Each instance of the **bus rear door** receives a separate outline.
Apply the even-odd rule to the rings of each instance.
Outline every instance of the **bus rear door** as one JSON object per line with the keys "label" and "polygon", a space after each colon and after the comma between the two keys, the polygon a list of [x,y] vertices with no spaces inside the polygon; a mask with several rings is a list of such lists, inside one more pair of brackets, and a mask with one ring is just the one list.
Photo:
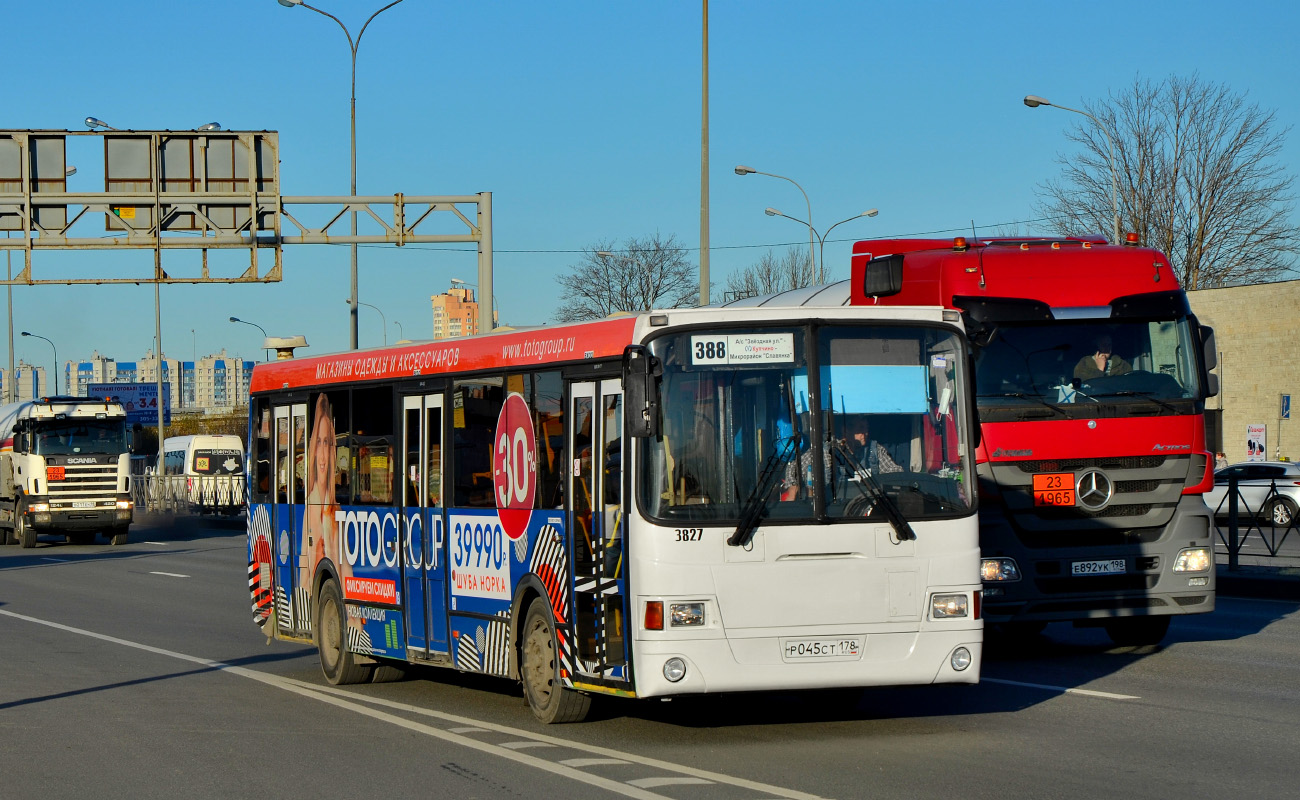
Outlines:
{"label": "bus rear door", "polygon": [[308,634],[311,630],[309,593],[312,566],[302,544],[303,505],[306,500],[304,487],[306,476],[305,448],[307,436],[305,403],[274,407],[273,411],[274,429],[274,455],[273,474],[275,478],[273,528],[278,549],[288,549],[279,559],[279,586],[288,587],[289,614],[276,614],[279,628],[289,632]]}
{"label": "bus rear door", "polygon": [[404,579],[406,594],[407,646],[419,656],[448,653],[446,588],[445,583],[444,523],[442,511],[442,474],[443,396],[437,394],[403,397],[404,485]]}
{"label": "bus rear door", "polygon": [[594,680],[609,690],[629,682],[626,625],[626,567],[624,555],[623,470],[623,410],[620,380],[606,380],[598,382],[576,382],[571,385],[569,418],[572,424],[568,450],[571,460],[567,495],[570,499],[570,556],[574,578],[576,659],[577,683]]}

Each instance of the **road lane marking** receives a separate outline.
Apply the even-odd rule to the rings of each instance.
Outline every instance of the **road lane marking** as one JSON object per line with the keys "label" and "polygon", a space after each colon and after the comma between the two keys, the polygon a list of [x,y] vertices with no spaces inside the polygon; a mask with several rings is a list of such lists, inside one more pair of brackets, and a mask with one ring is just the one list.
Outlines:
{"label": "road lane marking", "polygon": [[192,576],[182,574],[166,572],[156,571],[152,571],[148,574],[180,578],[188,578]]}
{"label": "road lane marking", "polygon": [[244,677],[270,686],[473,750],[503,758],[568,779],[588,784],[639,800],[673,800],[670,796],[651,792],[635,784],[659,779],[643,778],[628,782],[610,779],[575,768],[562,761],[550,761],[499,745],[484,742],[370,707],[378,706],[433,718],[480,730],[507,734],[519,740],[530,740],[660,769],[690,778],[665,777],[663,785],[678,785],[682,783],[716,783],[734,786],[792,800],[823,800],[816,795],[579,742],[375,697],[366,696],[329,686],[322,686],[149,645],[59,623],[0,609],[0,615],[142,651],[204,666],[210,669]]}
{"label": "road lane marking", "polygon": [[1142,698],[1135,696],[1075,688],[1024,682],[992,678],[981,676],[981,682],[1040,689],[1055,692],[1107,699],[1118,700],[1135,700]]}

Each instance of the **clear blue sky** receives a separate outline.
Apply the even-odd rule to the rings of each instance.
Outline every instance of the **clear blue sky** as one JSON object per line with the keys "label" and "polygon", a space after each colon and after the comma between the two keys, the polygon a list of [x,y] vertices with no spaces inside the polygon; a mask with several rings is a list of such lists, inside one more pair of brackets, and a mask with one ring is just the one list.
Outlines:
{"label": "clear blue sky", "polygon": [[[712,0],[710,13],[712,275],[718,293],[730,271],[752,264],[768,249],[807,241],[806,227],[762,214],[767,205],[802,219],[804,199],[790,183],[759,175],[735,176],[737,163],[791,177],[807,190],[818,228],[877,206],[881,215],[840,225],[825,248],[832,277],[847,277],[850,239],[921,234],[952,235],[976,226],[1016,225],[1031,233],[1036,185],[1056,174],[1065,131],[1083,117],[1051,108],[1027,109],[1020,100],[1030,92],[1075,108],[1144,77],[1192,74],[1246,93],[1290,128],[1300,121],[1299,3],[1287,0],[1231,5],[1206,2],[785,2]],[[560,293],[555,277],[593,241],[663,233],[694,249],[699,243],[701,9],[699,1],[461,2],[407,0],[376,18],[362,40],[357,64],[359,194],[493,194],[497,301],[503,323],[531,325],[550,321]],[[339,27],[319,14],[265,0],[91,2],[84,0],[5,3],[0,128],[80,130],[87,114],[124,129],[183,129],[218,120],[225,128],[279,131],[283,194],[347,194],[349,52]],[[274,335],[304,334],[314,355],[348,347],[348,248],[289,245],[282,284],[162,287],[165,354],[186,360],[221,350],[260,360],[260,333],[226,320],[233,315],[258,323]],[[13,325],[54,339],[61,361],[101,354],[132,361],[151,348],[154,332],[152,287],[15,287]],[[362,247],[359,297],[385,310],[388,340],[431,336],[430,296],[448,288],[450,278],[476,280],[471,248]],[[152,254],[78,254],[80,268],[147,276]],[[382,0],[317,0],[356,31]],[[16,357],[49,365],[49,346],[37,339],[16,337]],[[378,314],[361,307],[361,346],[379,346],[383,333]],[[91,152],[69,190],[101,191]],[[1300,132],[1292,130],[1283,157],[1289,169],[1300,173]],[[197,254],[167,253],[163,265],[179,273],[197,263]]]}

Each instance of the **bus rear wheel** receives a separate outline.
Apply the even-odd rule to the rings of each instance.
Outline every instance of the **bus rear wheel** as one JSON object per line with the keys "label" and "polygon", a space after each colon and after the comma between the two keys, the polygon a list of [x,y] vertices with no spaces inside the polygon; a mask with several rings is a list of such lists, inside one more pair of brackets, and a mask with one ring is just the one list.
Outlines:
{"label": "bus rear wheel", "polygon": [[1108,620],[1104,626],[1108,636],[1117,646],[1139,646],[1158,645],[1166,636],[1171,620],[1171,616],[1147,616],[1143,617],[1125,617]]}
{"label": "bus rear wheel", "polygon": [[589,710],[591,698],[564,686],[559,675],[559,659],[556,633],[547,603],[541,598],[535,598],[526,613],[521,642],[521,675],[526,699],[535,716],[545,724],[575,722],[585,718]]}
{"label": "bus rear wheel", "polygon": [[347,621],[345,608],[338,584],[333,580],[328,580],[322,585],[317,605],[316,640],[322,670],[327,681],[333,686],[366,682],[371,678],[372,666],[357,663],[354,654],[346,648]]}

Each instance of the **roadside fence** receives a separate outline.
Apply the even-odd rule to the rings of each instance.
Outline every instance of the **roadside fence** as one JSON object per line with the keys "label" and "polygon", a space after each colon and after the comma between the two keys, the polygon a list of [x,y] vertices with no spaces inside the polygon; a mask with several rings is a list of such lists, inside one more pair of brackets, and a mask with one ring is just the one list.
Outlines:
{"label": "roadside fence", "polygon": [[137,475],[132,477],[131,494],[136,508],[147,513],[171,513],[181,515],[221,514],[234,515],[244,511],[244,475],[218,475],[196,476],[174,475]]}
{"label": "roadside fence", "polygon": [[[1238,478],[1230,476],[1227,492],[1216,508],[1211,509],[1219,539],[1228,550],[1228,570],[1235,570],[1239,568],[1240,551],[1253,532],[1257,535],[1270,556],[1277,557],[1282,544],[1296,527],[1298,515],[1289,499],[1278,492],[1276,480],[1271,481],[1268,494],[1252,509],[1240,491]],[[1285,517],[1287,521],[1284,525],[1279,525],[1276,520],[1278,516],[1273,510],[1280,507],[1286,509]],[[1226,526],[1218,524],[1220,516],[1227,516]]]}

